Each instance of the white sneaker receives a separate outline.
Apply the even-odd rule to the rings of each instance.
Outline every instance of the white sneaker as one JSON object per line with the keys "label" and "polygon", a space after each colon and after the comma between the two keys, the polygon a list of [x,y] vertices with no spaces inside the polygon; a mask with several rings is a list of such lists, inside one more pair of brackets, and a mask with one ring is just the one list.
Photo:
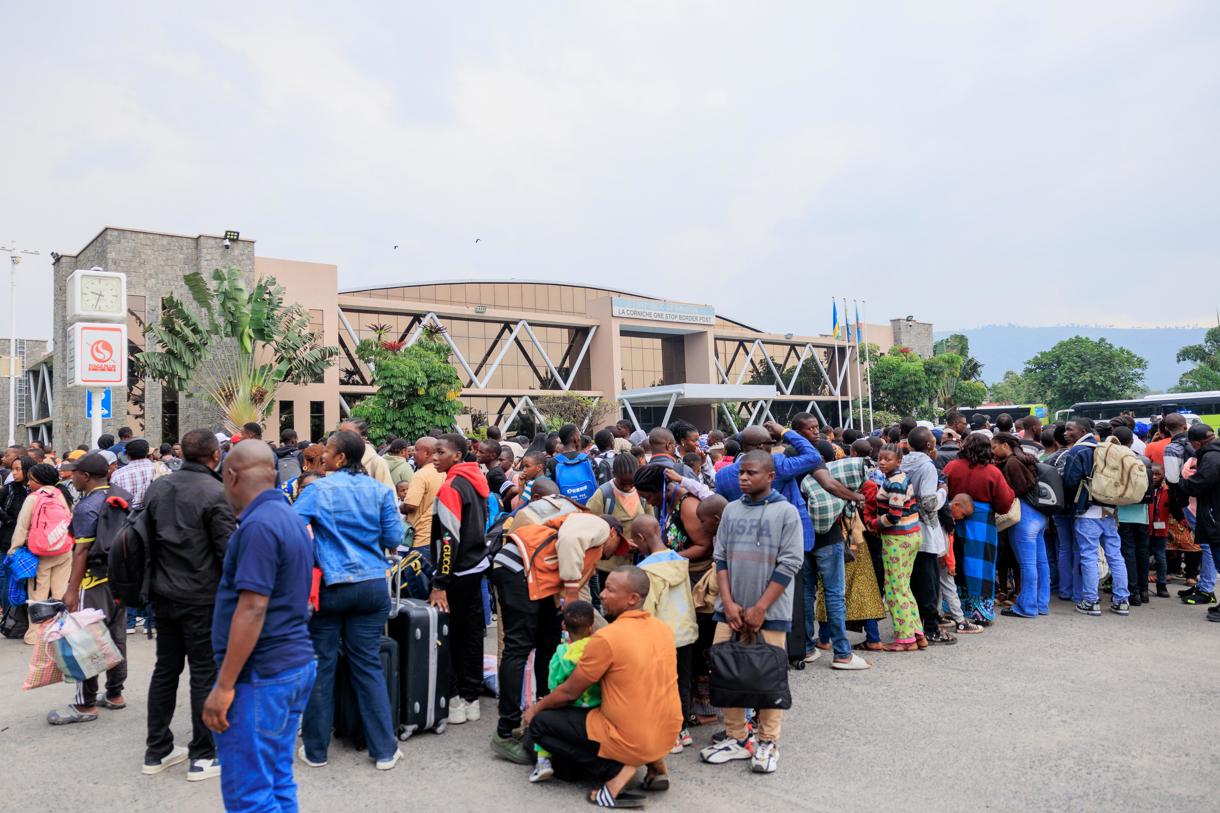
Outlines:
{"label": "white sneaker", "polygon": [[221,771],[221,766],[218,760],[214,759],[199,759],[192,761],[190,768],[188,770],[187,781],[201,781],[219,776]]}
{"label": "white sneaker", "polygon": [[396,750],[393,756],[386,760],[380,760],[376,761],[375,766],[377,770],[386,771],[390,770],[395,767],[397,763],[403,756],[402,750]]}
{"label": "white sneaker", "polygon": [[470,722],[476,722],[481,718],[481,713],[478,699],[471,701],[465,701],[465,706],[466,720]]}
{"label": "white sneaker", "polygon": [[722,764],[730,761],[751,759],[750,740],[739,741],[729,737],[722,741],[708,746],[701,750],[700,759],[704,762],[710,764]]}
{"label": "white sneaker", "polygon": [[459,696],[450,698],[449,709],[447,720],[448,724],[453,725],[464,724],[467,720],[467,707],[465,701]]}
{"label": "white sneaker", "polygon": [[773,773],[777,770],[778,753],[777,744],[773,741],[759,741],[756,746],[752,757],[750,769],[755,773]]}
{"label": "white sneaker", "polygon": [[183,762],[188,758],[188,748],[184,746],[175,746],[170,753],[157,762],[151,762],[146,761],[142,769],[142,773],[146,775],[154,775],[162,772],[167,769]]}
{"label": "white sneaker", "polygon": [[310,767],[317,768],[325,767],[328,763],[327,761],[319,762],[313,762],[308,759],[306,755],[305,746],[301,745],[298,750],[297,755],[300,760]]}
{"label": "white sneaker", "polygon": [[546,757],[538,757],[533,770],[528,778],[531,783],[537,783],[550,780],[554,775],[554,770],[550,759]]}

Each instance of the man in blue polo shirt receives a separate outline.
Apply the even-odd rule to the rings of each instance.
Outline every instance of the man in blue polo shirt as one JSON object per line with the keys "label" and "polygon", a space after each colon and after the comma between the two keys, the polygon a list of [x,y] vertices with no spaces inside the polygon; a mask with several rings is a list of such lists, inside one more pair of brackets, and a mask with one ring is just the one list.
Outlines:
{"label": "man in blue polo shirt", "polygon": [[203,708],[203,721],[214,733],[220,765],[222,793],[227,810],[298,809],[292,767],[296,731],[313,686],[316,671],[314,650],[307,627],[313,548],[305,525],[276,486],[276,459],[268,446],[261,443],[236,444],[224,463],[225,495],[238,516],[238,527],[229,541],[216,598],[212,637],[220,675]]}

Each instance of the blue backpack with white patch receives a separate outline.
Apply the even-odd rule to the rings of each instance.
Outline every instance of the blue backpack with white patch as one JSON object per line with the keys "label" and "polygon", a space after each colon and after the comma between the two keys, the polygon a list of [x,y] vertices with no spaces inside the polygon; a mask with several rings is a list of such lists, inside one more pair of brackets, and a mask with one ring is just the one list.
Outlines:
{"label": "blue backpack with white patch", "polygon": [[587,454],[582,452],[571,458],[565,452],[555,456],[555,480],[561,494],[583,506],[587,503],[599,485]]}

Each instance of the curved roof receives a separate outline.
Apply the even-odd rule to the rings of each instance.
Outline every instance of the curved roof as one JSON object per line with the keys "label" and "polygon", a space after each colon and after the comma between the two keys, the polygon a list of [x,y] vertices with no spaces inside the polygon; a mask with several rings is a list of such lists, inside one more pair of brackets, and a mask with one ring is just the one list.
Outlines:
{"label": "curved roof", "polygon": [[[667,301],[658,297],[646,294],[573,282],[510,278],[505,279],[467,279],[422,281],[403,284],[386,284],[340,289],[339,294],[353,294],[397,288],[415,288],[424,286],[478,284],[517,284],[547,286],[561,286],[573,288],[581,288],[616,295],[628,296],[657,301]],[[717,312],[716,317],[744,329],[758,332],[763,331]]]}

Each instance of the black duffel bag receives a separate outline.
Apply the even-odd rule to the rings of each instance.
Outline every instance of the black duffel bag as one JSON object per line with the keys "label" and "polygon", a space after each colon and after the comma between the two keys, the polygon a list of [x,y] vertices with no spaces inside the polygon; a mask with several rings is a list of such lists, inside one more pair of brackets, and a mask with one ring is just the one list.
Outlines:
{"label": "black duffel bag", "polygon": [[765,643],[759,634],[752,642],[741,641],[735,633],[732,640],[712,645],[709,650],[711,704],[720,708],[791,709],[792,702],[788,679],[788,657],[784,648]]}

